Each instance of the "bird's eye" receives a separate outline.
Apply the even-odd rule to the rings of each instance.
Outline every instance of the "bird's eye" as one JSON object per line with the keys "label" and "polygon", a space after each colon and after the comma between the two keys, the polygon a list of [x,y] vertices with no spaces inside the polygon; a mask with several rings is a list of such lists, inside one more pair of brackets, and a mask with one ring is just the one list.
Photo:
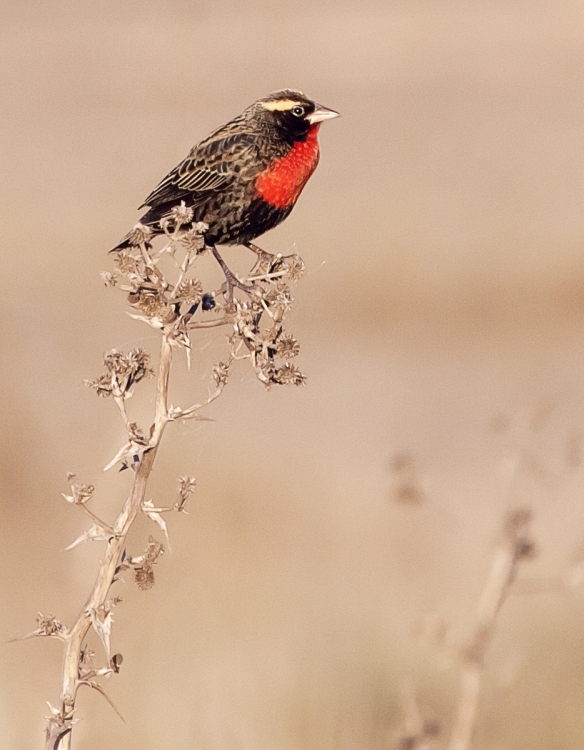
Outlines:
{"label": "bird's eye", "polygon": [[301,106],[294,106],[291,110],[292,114],[297,117],[303,117],[305,112],[303,107]]}

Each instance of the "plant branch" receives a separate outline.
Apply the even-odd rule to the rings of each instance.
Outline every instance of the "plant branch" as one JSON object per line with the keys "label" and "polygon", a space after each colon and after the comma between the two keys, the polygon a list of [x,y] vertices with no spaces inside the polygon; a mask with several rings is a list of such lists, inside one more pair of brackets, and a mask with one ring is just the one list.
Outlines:
{"label": "plant branch", "polygon": [[[67,548],[88,541],[106,542],[105,552],[90,594],[76,621],[69,629],[53,616],[37,616],[38,628],[28,636],[54,636],[64,643],[59,703],[47,719],[45,750],[70,750],[77,695],[81,684],[98,691],[113,705],[97,678],[119,671],[123,656],[110,653],[112,609],[121,599],[108,599],[110,589],[122,570],[132,568],[139,588],[149,588],[154,580],[153,568],[165,547],[150,536],[145,554],[134,556],[126,555],[127,534],[138,514],[144,513],[168,535],[167,525],[159,513],[169,511],[186,512],[185,503],[195,486],[195,478],[180,477],[178,500],[172,508],[160,507],[145,498],[147,484],[167,422],[201,418],[197,413],[218,398],[224,390],[232,366],[243,347],[258,379],[268,387],[274,384],[302,384],[305,376],[289,360],[299,352],[296,340],[283,331],[282,321],[292,302],[288,283],[299,279],[305,267],[298,256],[272,256],[254,247],[257,259],[249,275],[252,286],[247,286],[236,277],[213,247],[212,253],[223,271],[225,281],[217,291],[204,293],[204,284],[190,274],[195,261],[210,255],[204,241],[205,224],[192,224],[192,210],[182,205],[173,209],[164,231],[169,243],[157,251],[152,248],[150,228],[137,224],[130,234],[130,247],[120,250],[115,260],[116,272],[102,272],[103,283],[127,293],[130,306],[138,312],[129,314],[160,332],[161,340],[153,420],[145,433],[129,417],[126,403],[136,385],[153,375],[148,354],[139,347],[127,353],[114,349],[104,356],[105,373],[88,383],[100,397],[113,397],[127,432],[127,441],[106,468],[118,464],[133,471],[133,485],[114,523],[110,527],[85,505],[94,493],[94,486],[79,483],[74,474],[67,474],[72,493],[63,495],[70,504],[80,505],[95,524]],[[212,372],[216,389],[205,399],[184,409],[169,406],[169,383],[174,348],[183,349],[189,358],[192,347],[188,332],[226,325],[232,326],[226,361],[215,364]],[[86,640],[92,627],[100,638],[107,657],[106,667],[87,669],[89,651]],[[177,269],[168,280],[158,264],[168,252]],[[211,319],[205,317],[212,309],[221,316]]]}
{"label": "plant branch", "polygon": [[147,483],[156,455],[157,450],[167,419],[167,400],[172,350],[167,338],[163,337],[160,359],[155,418],[152,431],[151,447],[143,453],[135,472],[134,482],[130,493],[120,513],[113,526],[113,534],[108,542],[104,559],[99,570],[93,589],[77,620],[64,638],[65,648],[62,673],[61,698],[62,733],[55,741],[54,732],[47,728],[46,750],[70,750],[72,721],[78,687],[82,682],[79,677],[79,667],[84,641],[93,622],[92,613],[99,611],[106,605],[106,600],[124,549],[127,535],[134,520],[141,510],[145,495]]}
{"label": "plant branch", "polygon": [[531,514],[529,510],[520,509],[510,512],[505,520],[503,539],[494,555],[489,575],[478,605],[474,633],[468,646],[462,654],[463,661],[461,675],[460,697],[457,715],[447,750],[468,750],[471,746],[472,736],[476,720],[485,656],[492,639],[498,614],[511,589],[521,563],[534,556],[535,546],[530,536]]}

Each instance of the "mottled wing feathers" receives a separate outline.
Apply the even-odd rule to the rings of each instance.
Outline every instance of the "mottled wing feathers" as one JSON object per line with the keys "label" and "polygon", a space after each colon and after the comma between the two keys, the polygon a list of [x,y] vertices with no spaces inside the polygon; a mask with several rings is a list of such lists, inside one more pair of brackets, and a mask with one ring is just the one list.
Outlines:
{"label": "mottled wing feathers", "polygon": [[209,192],[223,189],[234,179],[239,171],[241,163],[255,158],[256,140],[250,133],[234,133],[226,135],[222,132],[215,133],[194,147],[186,158],[161,181],[140,207],[146,206],[155,207],[172,201],[176,201],[188,195],[192,202],[197,193],[205,194]]}

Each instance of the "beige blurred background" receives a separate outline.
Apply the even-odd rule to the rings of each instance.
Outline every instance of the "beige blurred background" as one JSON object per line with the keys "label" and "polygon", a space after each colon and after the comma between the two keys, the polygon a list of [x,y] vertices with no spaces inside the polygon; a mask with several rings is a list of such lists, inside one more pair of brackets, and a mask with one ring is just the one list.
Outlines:
{"label": "beige blurred background", "polygon": [[[578,449],[584,422],[584,9],[581,2],[468,0],[278,2],[273,0],[38,2],[3,2],[0,33],[2,274],[2,578],[0,723],[3,749],[41,748],[47,700],[57,702],[60,646],[52,641],[6,642],[34,629],[38,609],[71,623],[89,591],[101,550],[100,544],[62,551],[86,526],[84,518],[61,499],[67,470],[98,487],[95,509],[110,519],[127,491],[128,476],[101,472],[124,437],[114,407],[86,390],[81,381],[100,372],[103,351],[140,345],[155,353],[156,337],[125,315],[122,296],[101,286],[98,273],[111,266],[107,251],[139,217],[134,208],[195,141],[277,87],[298,87],[344,116],[322,127],[322,162],[289,220],[261,242],[270,251],[298,250],[309,269],[297,288],[291,327],[303,346],[299,362],[309,376],[306,388],[264,390],[243,366],[209,413],[214,422],[177,426],[168,433],[149,489],[157,504],[172,503],[178,475],[195,474],[199,486],[187,517],[171,518],[172,552],[162,559],[152,591],[119,586],[124,603],[117,608],[113,647],[126,657],[121,672],[106,688],[127,722],[122,723],[98,694],[81,694],[75,748],[140,750],[383,750],[396,747],[402,721],[400,691],[410,681],[425,717],[437,720],[446,739],[458,699],[459,667],[420,636],[445,622],[449,649],[464,647],[508,504],[533,507],[539,556],[522,571],[515,595],[505,604],[487,661],[476,733],[476,750],[576,750],[584,745],[584,589],[564,584],[584,541],[584,475]],[[222,356],[221,333],[196,340],[203,368],[177,367],[175,400],[193,398],[211,361]],[[395,456],[407,455],[419,502],[398,502]],[[510,496],[506,489],[510,454],[526,459]],[[154,529],[144,519],[132,538],[135,553]]]}

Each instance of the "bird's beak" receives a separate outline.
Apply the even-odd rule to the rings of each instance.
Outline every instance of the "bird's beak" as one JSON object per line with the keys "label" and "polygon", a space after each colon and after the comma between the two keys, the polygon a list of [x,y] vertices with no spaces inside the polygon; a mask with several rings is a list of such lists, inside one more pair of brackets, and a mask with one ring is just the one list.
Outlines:
{"label": "bird's beak", "polygon": [[341,115],[337,112],[316,103],[316,107],[315,111],[308,115],[304,118],[311,124],[322,122],[322,121],[332,119],[340,116]]}

